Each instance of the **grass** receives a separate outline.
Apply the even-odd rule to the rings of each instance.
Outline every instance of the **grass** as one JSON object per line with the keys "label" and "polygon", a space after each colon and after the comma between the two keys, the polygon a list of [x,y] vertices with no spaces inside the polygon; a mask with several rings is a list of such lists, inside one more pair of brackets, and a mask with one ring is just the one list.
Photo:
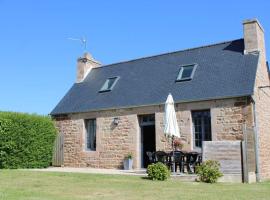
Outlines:
{"label": "grass", "polygon": [[190,182],[182,182],[175,180],[170,180],[163,182],[153,181],[133,176],[107,175],[68,173],[40,172],[17,170],[0,170],[0,200],[93,200],[102,200],[106,199],[111,200],[130,200],[145,199],[149,200],[160,199],[168,199],[170,200],[183,199],[187,200],[192,199],[223,200],[228,199],[233,200],[250,199],[254,200],[258,199],[262,200],[266,199],[270,199],[270,182],[266,182],[257,184],[209,184]]}

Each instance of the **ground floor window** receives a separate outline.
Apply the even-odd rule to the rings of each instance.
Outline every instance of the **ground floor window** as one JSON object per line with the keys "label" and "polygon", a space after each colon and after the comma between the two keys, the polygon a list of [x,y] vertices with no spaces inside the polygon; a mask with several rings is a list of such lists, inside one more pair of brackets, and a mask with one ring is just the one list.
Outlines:
{"label": "ground floor window", "polygon": [[85,136],[86,150],[88,150],[95,151],[96,149],[96,119],[86,119],[85,122],[85,126],[86,132]]}
{"label": "ground floor window", "polygon": [[192,114],[193,127],[194,137],[194,144],[195,148],[201,148],[202,146],[202,141],[210,141],[212,140],[211,125],[211,119],[210,110],[203,110],[201,111],[193,111]]}

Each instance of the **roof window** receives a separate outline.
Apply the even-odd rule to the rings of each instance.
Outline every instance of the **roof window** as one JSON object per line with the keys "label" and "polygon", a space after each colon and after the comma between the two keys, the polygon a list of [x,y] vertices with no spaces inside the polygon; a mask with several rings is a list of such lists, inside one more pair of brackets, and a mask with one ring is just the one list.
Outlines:
{"label": "roof window", "polygon": [[99,92],[106,92],[111,91],[119,79],[121,77],[110,77],[112,78],[108,78],[105,82],[101,88]]}
{"label": "roof window", "polygon": [[188,81],[192,79],[194,75],[195,71],[197,67],[197,64],[188,64],[190,65],[185,65],[181,66],[181,67],[178,74],[176,81]]}

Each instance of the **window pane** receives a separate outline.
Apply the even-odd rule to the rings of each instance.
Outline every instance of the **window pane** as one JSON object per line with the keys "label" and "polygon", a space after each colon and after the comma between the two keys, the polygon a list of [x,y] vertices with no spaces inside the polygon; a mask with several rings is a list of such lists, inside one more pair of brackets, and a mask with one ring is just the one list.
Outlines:
{"label": "window pane", "polygon": [[147,122],[148,121],[148,117],[147,116],[143,116],[142,119],[143,122]]}
{"label": "window pane", "polygon": [[102,90],[108,90],[108,85],[109,81],[107,79],[102,88]]}
{"label": "window pane", "polygon": [[96,150],[96,121],[95,119],[91,119],[89,120],[85,120],[86,134],[86,148],[89,150]]}
{"label": "window pane", "polygon": [[210,112],[209,110],[207,111],[193,111],[192,113],[192,117],[194,129],[194,139],[195,147],[197,147],[201,148],[202,146],[202,142],[205,141],[211,141],[211,119]]}
{"label": "window pane", "polygon": [[205,141],[211,141],[212,140],[211,135],[211,120],[210,116],[206,116],[204,119],[205,123]]}
{"label": "window pane", "polygon": [[116,79],[116,78],[117,77],[108,79],[107,88],[110,89],[111,89],[112,86]]}
{"label": "window pane", "polygon": [[195,146],[197,147],[201,147],[201,127],[202,129],[201,124],[201,120],[196,118],[194,120],[195,136]]}
{"label": "window pane", "polygon": [[181,79],[190,78],[191,78],[192,73],[194,66],[186,66],[188,67],[183,67],[183,71],[182,74]]}
{"label": "window pane", "polygon": [[108,78],[103,85],[100,91],[102,92],[103,91],[108,91],[112,90],[112,88],[116,82],[119,78],[120,77],[115,77],[111,78]]}
{"label": "window pane", "polygon": [[149,115],[149,120],[150,122],[154,122],[155,120],[155,115]]}
{"label": "window pane", "polygon": [[192,78],[192,74],[194,73],[195,67],[198,65],[194,64],[192,64],[190,65],[182,66],[180,69],[177,79],[177,81],[186,80],[191,80]]}

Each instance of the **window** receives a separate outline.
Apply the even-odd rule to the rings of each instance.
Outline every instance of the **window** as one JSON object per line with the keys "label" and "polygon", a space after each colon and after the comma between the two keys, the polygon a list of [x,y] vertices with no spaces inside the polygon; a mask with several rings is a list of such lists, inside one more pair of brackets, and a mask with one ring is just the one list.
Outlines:
{"label": "window", "polygon": [[139,116],[139,121],[141,126],[144,125],[142,126],[147,125],[154,125],[155,123],[155,116],[154,114],[151,114],[147,115],[143,115]]}
{"label": "window", "polygon": [[89,119],[85,120],[85,128],[86,132],[85,139],[86,150],[88,150],[95,151],[96,149],[96,119]]}
{"label": "window", "polygon": [[203,111],[193,111],[192,114],[193,127],[194,135],[194,147],[197,148],[202,148],[202,142],[205,141],[210,141],[212,140],[211,125],[211,119],[210,110],[205,110]]}
{"label": "window", "polygon": [[111,77],[113,78],[108,78],[103,85],[99,92],[104,92],[111,91],[117,82],[119,78],[120,77]]}
{"label": "window", "polygon": [[187,81],[192,79],[194,75],[195,69],[196,71],[197,64],[191,64],[189,65],[181,66],[179,73],[177,77],[176,81]]}

